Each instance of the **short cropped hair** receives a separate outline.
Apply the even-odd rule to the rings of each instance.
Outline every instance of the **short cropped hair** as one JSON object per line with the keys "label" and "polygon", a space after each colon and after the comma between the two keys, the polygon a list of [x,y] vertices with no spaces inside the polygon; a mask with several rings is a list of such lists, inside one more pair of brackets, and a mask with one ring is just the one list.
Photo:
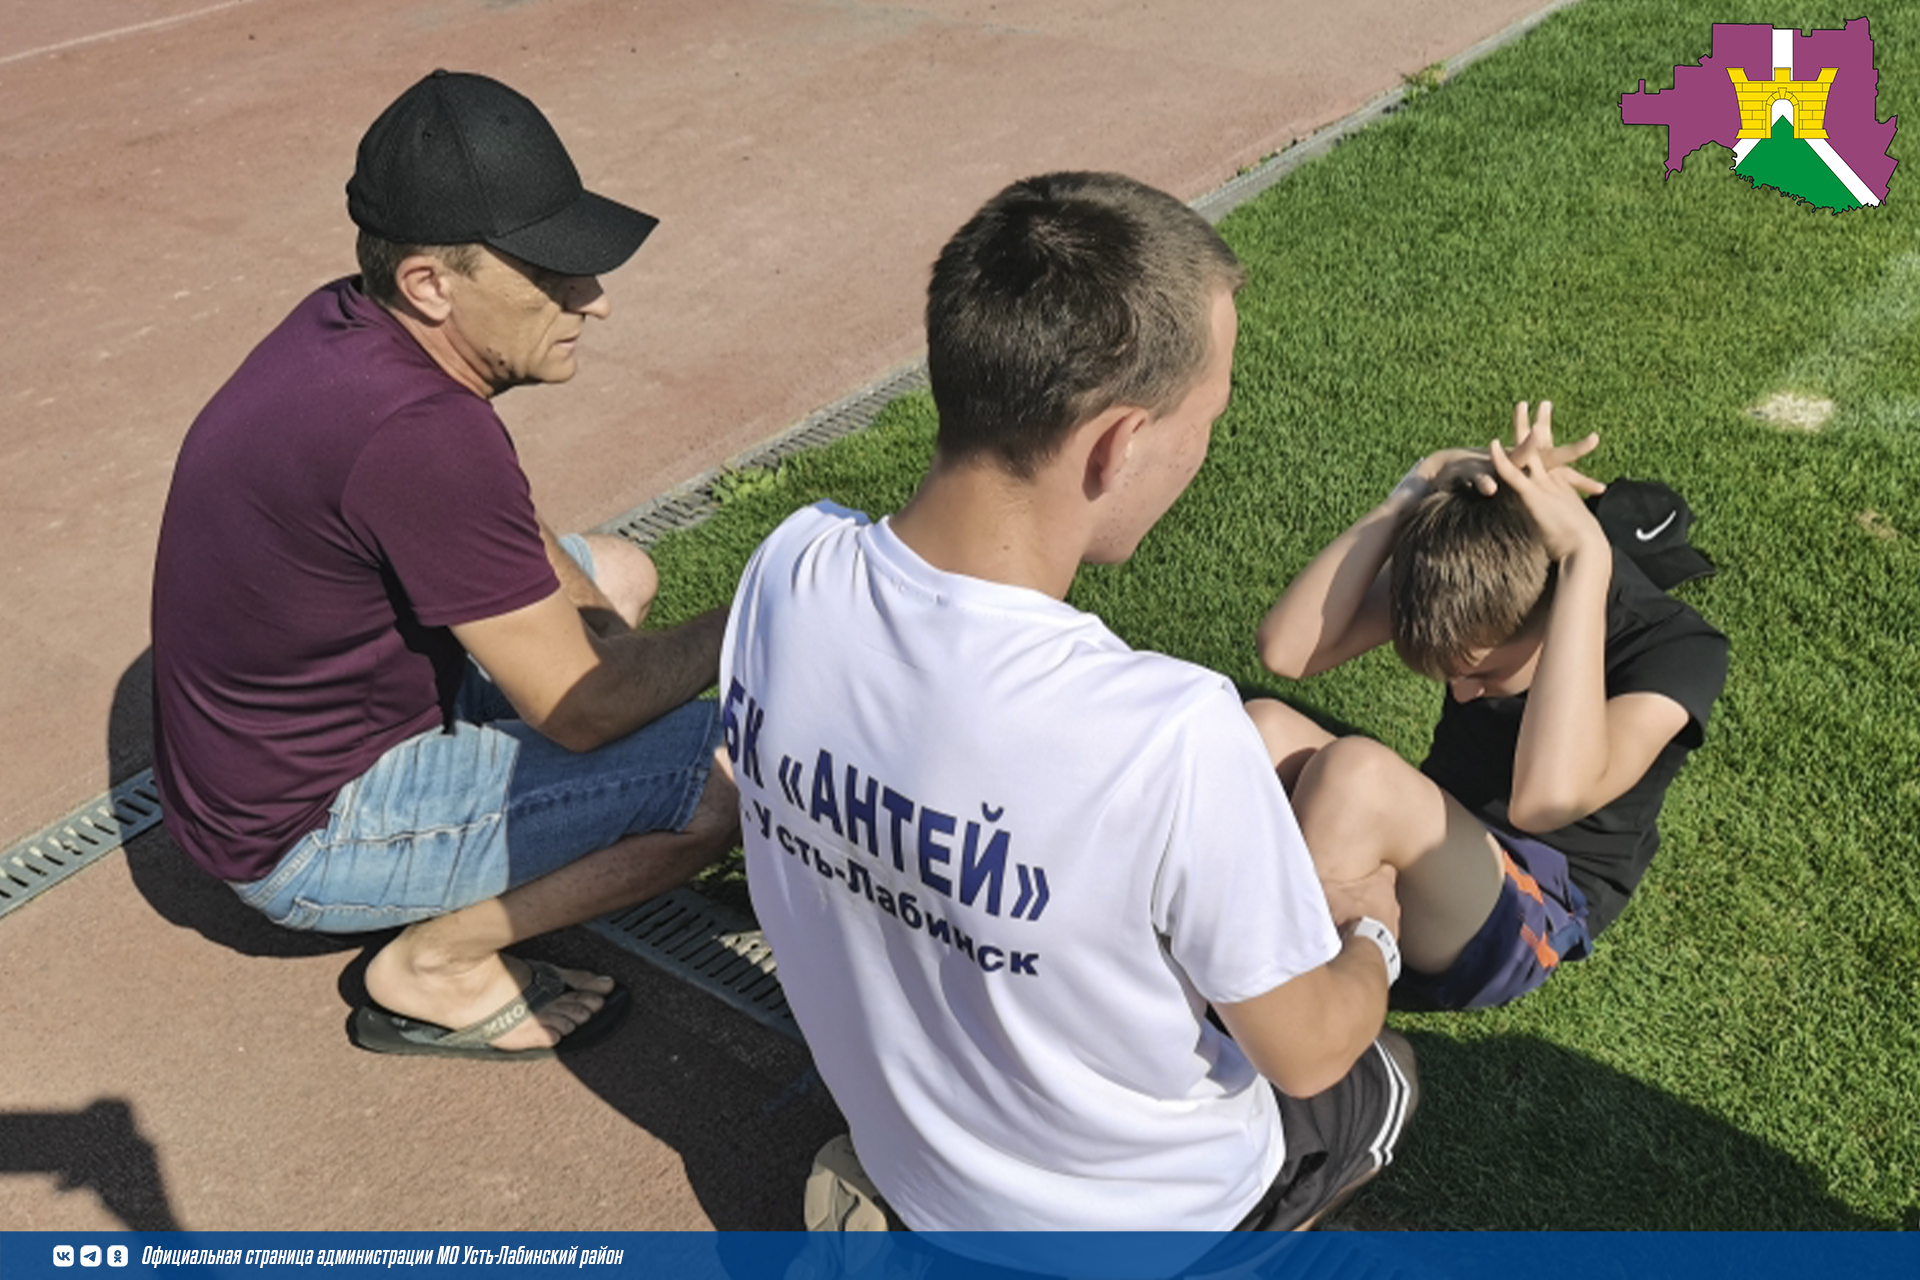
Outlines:
{"label": "short cropped hair", "polygon": [[1157,414],[1175,407],[1197,381],[1211,352],[1211,306],[1216,290],[1236,290],[1245,280],[1238,259],[1204,218],[1171,196],[1118,174],[1067,172],[1015,182],[990,200],[943,248],[933,268],[926,311],[929,376],[939,420],[937,445],[944,458],[990,457],[1025,479],[1059,448],[1072,428],[1117,404],[1135,405]]}
{"label": "short cropped hair", "polygon": [[1391,555],[1390,596],[1391,633],[1396,651],[1410,669],[1441,681],[1462,673],[1474,652],[1505,644],[1544,619],[1551,602],[1555,574],[1536,525],[1517,492],[1503,484],[1493,495],[1480,494],[1470,476],[1459,476],[1425,497],[1398,531]]}
{"label": "short cropped hair", "polygon": [[436,257],[451,270],[462,276],[471,277],[479,267],[479,245],[470,243],[454,245],[415,245],[392,242],[361,229],[356,239],[356,252],[364,293],[388,307],[397,306],[400,301],[396,272],[407,257],[424,254]]}

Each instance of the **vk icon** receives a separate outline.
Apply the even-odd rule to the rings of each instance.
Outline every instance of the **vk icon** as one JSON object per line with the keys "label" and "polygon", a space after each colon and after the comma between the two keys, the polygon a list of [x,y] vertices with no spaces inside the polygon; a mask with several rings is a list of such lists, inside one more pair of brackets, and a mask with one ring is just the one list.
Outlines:
{"label": "vk icon", "polygon": [[80,1265],[84,1267],[100,1267],[102,1260],[102,1251],[98,1245],[86,1245],[81,1248],[79,1257]]}
{"label": "vk icon", "polygon": [[52,1254],[53,1266],[58,1267],[72,1267],[74,1263],[74,1248],[70,1245],[55,1245]]}
{"label": "vk icon", "polygon": [[122,1268],[129,1265],[129,1252],[127,1246],[123,1245],[108,1246],[106,1258],[108,1267]]}

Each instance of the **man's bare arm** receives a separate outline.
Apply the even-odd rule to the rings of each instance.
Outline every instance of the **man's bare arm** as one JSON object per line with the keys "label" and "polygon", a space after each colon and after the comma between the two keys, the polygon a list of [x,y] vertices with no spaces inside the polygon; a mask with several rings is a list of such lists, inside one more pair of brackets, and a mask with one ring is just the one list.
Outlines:
{"label": "man's bare arm", "polygon": [[1337,959],[1248,1001],[1218,1006],[1223,1023],[1256,1068],[1284,1092],[1296,1098],[1308,1098],[1338,1083],[1377,1036],[1384,1024],[1388,987],[1386,964],[1378,948],[1365,938],[1350,937]]}
{"label": "man's bare arm", "polygon": [[1346,937],[1342,950],[1331,961],[1250,1000],[1215,1006],[1228,1030],[1257,1069],[1290,1096],[1311,1097],[1342,1079],[1384,1026],[1389,986],[1388,972],[1381,948],[1369,939],[1350,932],[1361,915],[1377,918],[1397,934],[1400,916],[1393,869],[1384,865],[1365,879],[1327,887],[1330,908]]}
{"label": "man's bare arm", "polygon": [[581,611],[562,588],[540,602],[499,616],[453,627],[454,635],[497,683],[524,720],[560,745],[576,751],[590,750],[624,736],[697,695],[715,682],[727,610],[717,609],[674,628],[601,636],[588,628]]}

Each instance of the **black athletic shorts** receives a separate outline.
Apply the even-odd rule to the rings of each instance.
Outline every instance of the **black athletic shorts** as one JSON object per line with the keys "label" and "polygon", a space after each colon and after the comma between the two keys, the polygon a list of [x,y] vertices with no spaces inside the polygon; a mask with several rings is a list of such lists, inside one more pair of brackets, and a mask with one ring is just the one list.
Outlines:
{"label": "black athletic shorts", "polygon": [[1391,1161],[1418,1100],[1419,1086],[1411,1046],[1395,1032],[1385,1030],[1340,1082],[1309,1099],[1296,1099],[1277,1090],[1287,1150],[1283,1166],[1267,1193],[1235,1228],[1239,1231],[1291,1231],[1329,1211]]}

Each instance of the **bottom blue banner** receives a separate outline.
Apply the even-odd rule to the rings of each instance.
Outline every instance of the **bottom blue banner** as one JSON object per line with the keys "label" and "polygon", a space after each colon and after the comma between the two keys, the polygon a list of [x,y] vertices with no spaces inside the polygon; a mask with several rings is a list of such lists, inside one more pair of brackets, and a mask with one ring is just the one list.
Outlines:
{"label": "bottom blue banner", "polygon": [[1014,1280],[1037,1273],[1100,1280],[1191,1277],[1195,1280],[1480,1280],[1484,1277],[1551,1275],[1554,1280],[1770,1280],[1776,1277],[1920,1276],[1920,1234],[1802,1234],[1500,1233],[1466,1234],[1328,1232],[1308,1235],[1037,1234],[510,1232],[270,1232],[100,1233],[0,1232],[0,1276],[7,1280],[72,1280],[133,1272],[207,1276],[466,1276],[641,1275],[691,1280]]}

